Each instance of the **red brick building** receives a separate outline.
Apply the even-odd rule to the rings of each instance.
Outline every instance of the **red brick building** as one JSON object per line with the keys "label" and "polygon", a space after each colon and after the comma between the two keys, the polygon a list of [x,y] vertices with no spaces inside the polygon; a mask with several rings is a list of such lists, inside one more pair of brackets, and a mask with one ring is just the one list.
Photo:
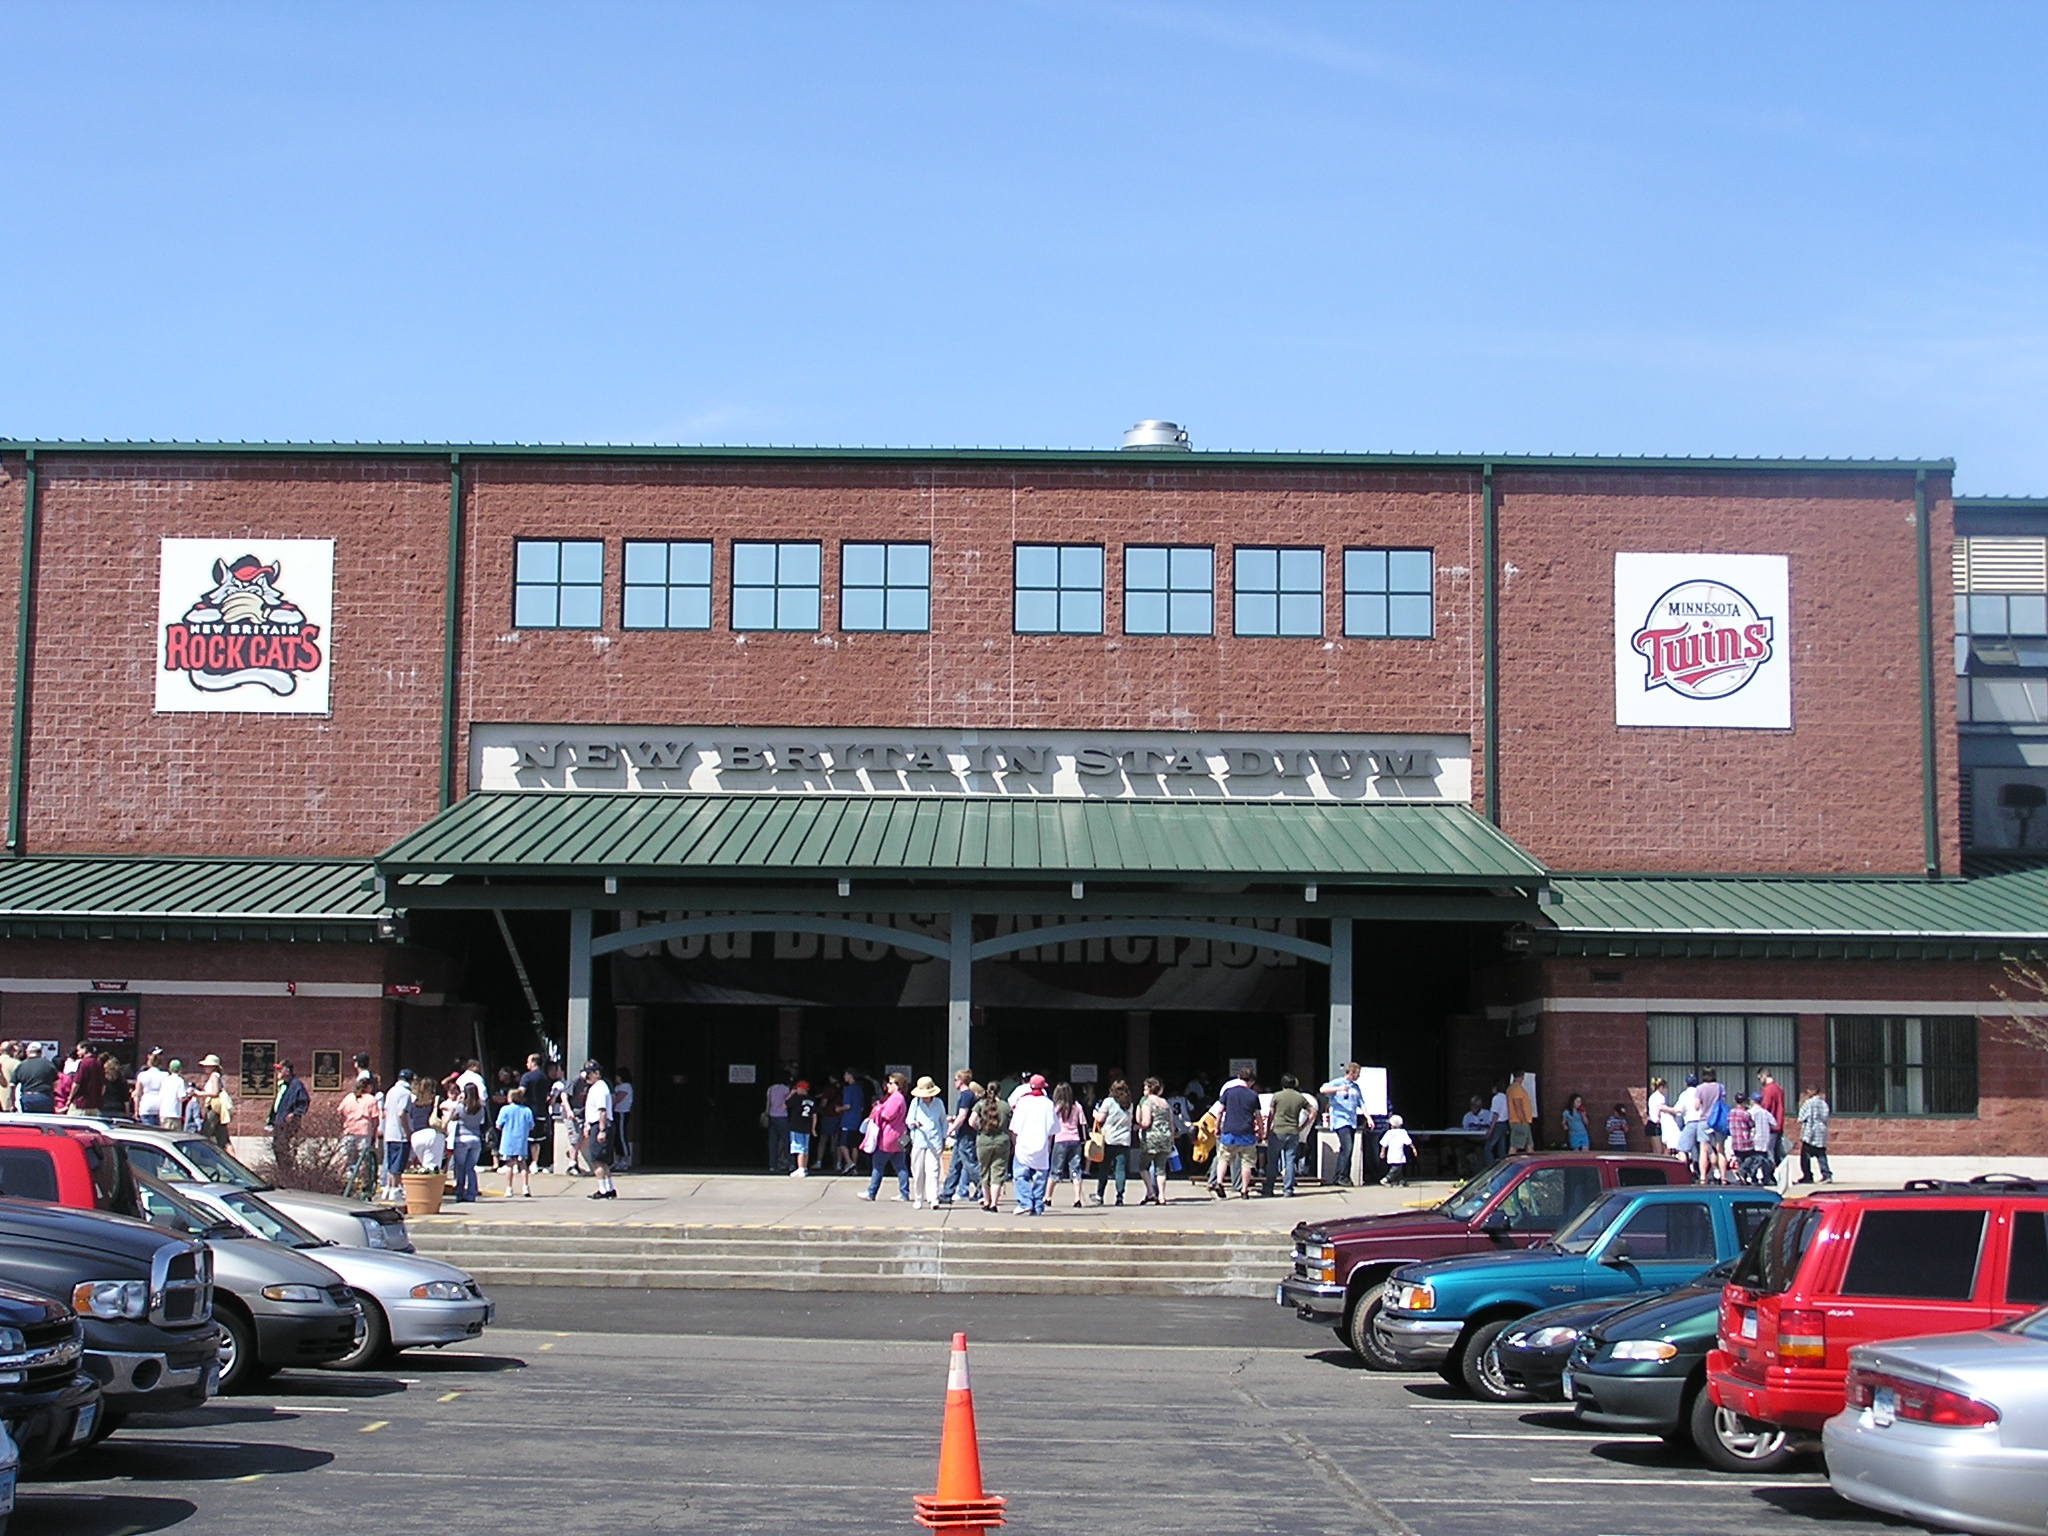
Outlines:
{"label": "red brick building", "polygon": [[1532,1070],[1550,1131],[1567,1092],[1640,1106],[1650,1072],[1706,1066],[1830,1084],[1842,1150],[2040,1151],[2048,1060],[2012,1030],[2003,960],[2048,939],[2048,892],[2030,871],[1964,881],[1947,567],[1956,521],[1947,463],[1682,461],[1194,453],[655,450],[0,443],[0,603],[9,751],[0,1035],[70,1042],[79,1032],[247,1065],[246,1111],[278,1055],[327,1080],[358,1050],[384,1071],[554,1046],[635,1070],[653,1154],[682,1161],[752,1161],[760,1083],[781,1064],[1145,1071],[1211,1081],[1236,1058],[1310,1077],[1348,1056],[1382,1066],[1410,1123],[1442,1123],[1506,1070]]}

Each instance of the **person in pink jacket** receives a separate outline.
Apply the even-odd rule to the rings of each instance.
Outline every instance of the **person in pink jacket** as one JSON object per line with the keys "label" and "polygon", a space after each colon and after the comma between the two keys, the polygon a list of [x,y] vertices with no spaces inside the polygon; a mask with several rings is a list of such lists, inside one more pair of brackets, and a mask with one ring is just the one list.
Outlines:
{"label": "person in pink jacket", "polygon": [[886,1094],[871,1112],[872,1172],[867,1190],[859,1198],[874,1201],[885,1175],[892,1167],[898,1179],[898,1191],[894,1198],[907,1201],[910,1197],[906,1149],[908,1106],[907,1096],[908,1082],[901,1073],[891,1073],[887,1079]]}

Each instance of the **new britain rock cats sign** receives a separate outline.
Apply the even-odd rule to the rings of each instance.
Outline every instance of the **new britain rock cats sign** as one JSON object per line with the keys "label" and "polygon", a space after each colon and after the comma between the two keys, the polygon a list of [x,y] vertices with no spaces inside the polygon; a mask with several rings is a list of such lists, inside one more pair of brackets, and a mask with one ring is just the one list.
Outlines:
{"label": "new britain rock cats sign", "polygon": [[1788,729],[1791,725],[1789,590],[1788,559],[1783,556],[1618,553],[1615,558],[1616,724],[1634,726]]}
{"label": "new britain rock cats sign", "polygon": [[159,712],[213,712],[328,713],[331,661],[327,636],[332,617],[333,541],[309,539],[256,540],[163,539],[161,553],[155,709]]}

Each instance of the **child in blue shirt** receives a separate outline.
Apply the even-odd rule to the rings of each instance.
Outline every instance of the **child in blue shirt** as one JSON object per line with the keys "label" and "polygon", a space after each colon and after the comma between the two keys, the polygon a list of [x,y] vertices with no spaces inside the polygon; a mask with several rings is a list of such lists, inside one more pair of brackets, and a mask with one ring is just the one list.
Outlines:
{"label": "child in blue shirt", "polygon": [[[507,1198],[519,1193],[530,1198],[532,1194],[530,1178],[530,1141],[535,1123],[533,1112],[525,1103],[524,1088],[514,1087],[508,1095],[508,1101],[499,1111],[495,1122],[498,1133],[499,1158],[507,1181]],[[516,1188],[519,1183],[525,1185],[523,1191]]]}

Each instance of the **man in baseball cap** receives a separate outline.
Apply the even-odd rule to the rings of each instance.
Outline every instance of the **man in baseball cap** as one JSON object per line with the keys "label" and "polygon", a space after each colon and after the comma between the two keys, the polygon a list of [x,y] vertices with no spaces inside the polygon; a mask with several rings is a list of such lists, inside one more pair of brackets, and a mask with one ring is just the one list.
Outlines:
{"label": "man in baseball cap", "polygon": [[1016,1214],[1044,1214],[1052,1143],[1057,1127],[1057,1113],[1046,1091],[1046,1080],[1042,1074],[1033,1074],[1013,1109],[1010,1126],[1015,1148]]}

